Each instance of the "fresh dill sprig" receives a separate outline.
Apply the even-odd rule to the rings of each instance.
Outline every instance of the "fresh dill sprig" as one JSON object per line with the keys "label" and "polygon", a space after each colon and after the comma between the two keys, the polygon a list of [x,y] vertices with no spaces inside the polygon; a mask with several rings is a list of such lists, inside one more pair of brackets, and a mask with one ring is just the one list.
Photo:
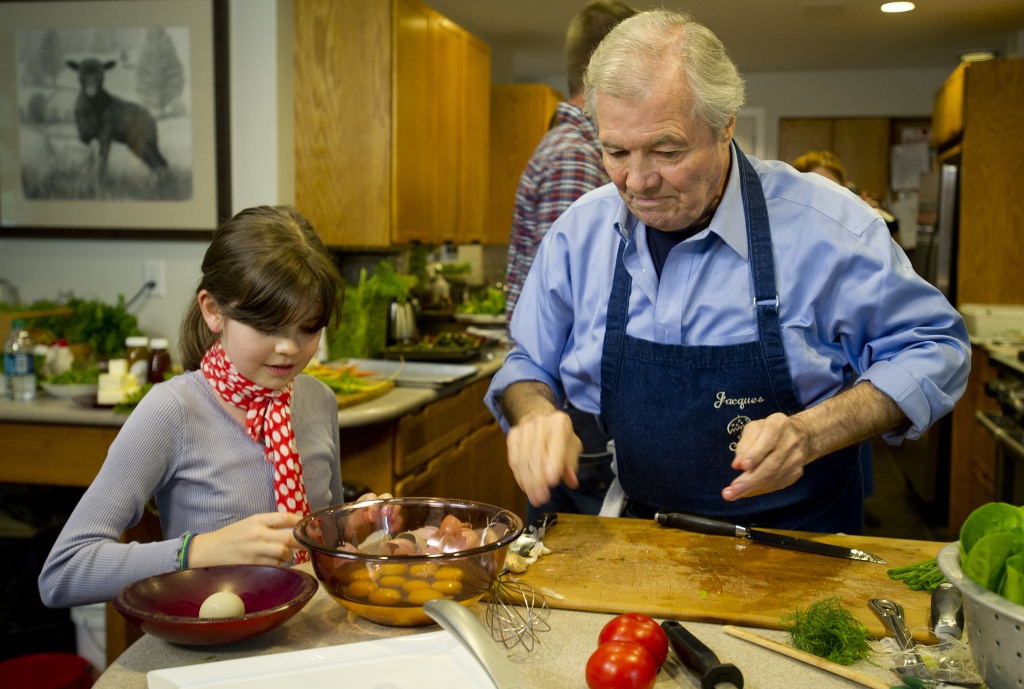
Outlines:
{"label": "fresh dill sprig", "polygon": [[866,628],[842,605],[839,596],[813,603],[805,611],[798,607],[794,612],[784,615],[781,620],[782,627],[791,633],[793,647],[841,665],[849,665],[868,656],[871,651],[868,641],[869,635]]}

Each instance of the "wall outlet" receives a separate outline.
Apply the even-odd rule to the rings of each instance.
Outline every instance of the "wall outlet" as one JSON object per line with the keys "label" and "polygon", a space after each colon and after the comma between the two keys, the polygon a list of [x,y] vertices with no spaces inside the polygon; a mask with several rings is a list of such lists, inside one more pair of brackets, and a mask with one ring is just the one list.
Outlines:
{"label": "wall outlet", "polygon": [[164,297],[166,288],[165,267],[165,262],[161,260],[145,260],[142,266],[142,274],[143,284],[150,282],[156,283],[149,292],[149,295],[153,297]]}

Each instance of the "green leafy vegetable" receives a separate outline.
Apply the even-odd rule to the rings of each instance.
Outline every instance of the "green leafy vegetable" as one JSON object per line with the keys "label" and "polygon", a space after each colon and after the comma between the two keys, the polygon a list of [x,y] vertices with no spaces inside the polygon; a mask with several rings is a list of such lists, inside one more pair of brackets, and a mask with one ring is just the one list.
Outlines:
{"label": "green leafy vegetable", "polygon": [[79,385],[94,384],[98,383],[100,372],[98,365],[91,364],[81,368],[75,367],[43,381],[50,384],[63,385]]}
{"label": "green leafy vegetable", "polygon": [[[128,312],[123,295],[119,295],[116,304],[111,305],[97,299],[87,300],[79,298],[72,298],[63,306],[73,309],[70,316],[50,316],[31,319],[30,326],[50,332],[54,338],[66,340],[70,344],[86,344],[91,347],[93,356],[98,359],[123,357],[125,350],[125,338],[140,333],[136,316]],[[58,306],[53,302],[37,302],[32,306],[39,309]]]}
{"label": "green leafy vegetable", "polygon": [[1024,605],[1024,529],[1024,508],[1001,502],[994,502],[983,505],[972,512],[961,527],[960,538],[960,562],[965,575],[984,587],[1016,603]]}
{"label": "green leafy vegetable", "polygon": [[842,605],[839,596],[812,603],[805,611],[799,608],[781,618],[781,626],[790,632],[793,646],[798,649],[842,665],[849,665],[856,661],[867,657],[871,650],[868,642],[869,636],[865,627]]}
{"label": "green leafy vegetable", "polygon": [[938,586],[947,580],[937,565],[935,558],[920,562],[889,569],[887,573],[891,580],[901,580],[912,590],[924,590],[930,592],[934,591]]}
{"label": "green leafy vegetable", "polygon": [[501,315],[505,313],[506,296],[504,290],[492,287],[488,287],[483,290],[471,296],[457,306],[456,313],[479,315]]}
{"label": "green leafy vegetable", "polygon": [[986,535],[1005,532],[1024,535],[1024,511],[1010,504],[1001,502],[992,502],[981,506],[971,512],[961,527],[960,538],[962,552],[970,552],[978,541]]}

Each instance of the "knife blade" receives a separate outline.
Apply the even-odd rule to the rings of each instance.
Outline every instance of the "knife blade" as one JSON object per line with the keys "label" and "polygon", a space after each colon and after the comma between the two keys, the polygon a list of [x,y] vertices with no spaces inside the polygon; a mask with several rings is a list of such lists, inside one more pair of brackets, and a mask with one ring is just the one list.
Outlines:
{"label": "knife blade", "polygon": [[881,564],[888,564],[885,560],[859,549],[849,548],[750,528],[700,516],[677,512],[666,513],[658,512],[655,516],[655,521],[662,525],[711,535],[719,535],[736,537],[767,545],[782,547],[809,553]]}

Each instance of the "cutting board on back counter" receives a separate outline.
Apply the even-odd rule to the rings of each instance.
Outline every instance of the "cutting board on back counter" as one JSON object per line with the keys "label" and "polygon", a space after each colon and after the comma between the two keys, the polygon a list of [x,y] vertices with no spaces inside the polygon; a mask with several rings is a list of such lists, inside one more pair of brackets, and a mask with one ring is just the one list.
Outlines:
{"label": "cutting board on back counter", "polygon": [[385,380],[378,386],[370,390],[366,390],[353,393],[336,393],[336,397],[338,401],[338,409],[346,408],[372,400],[384,395],[395,387],[394,381],[390,380]]}
{"label": "cutting board on back counter", "polygon": [[870,598],[887,598],[902,605],[914,636],[920,643],[937,643],[930,631],[930,593],[912,590],[887,576],[887,569],[934,558],[945,543],[860,536],[843,536],[784,531],[779,532],[866,551],[887,561],[887,565],[810,554],[723,536],[709,536],[661,526],[652,520],[604,518],[560,513],[558,521],[544,536],[543,542],[552,552],[539,558],[520,578],[537,590],[548,589],[547,602],[552,608],[611,613],[640,612],[653,617],[780,629],[783,615],[834,596],[877,638],[887,635],[884,626],[868,607]]}

